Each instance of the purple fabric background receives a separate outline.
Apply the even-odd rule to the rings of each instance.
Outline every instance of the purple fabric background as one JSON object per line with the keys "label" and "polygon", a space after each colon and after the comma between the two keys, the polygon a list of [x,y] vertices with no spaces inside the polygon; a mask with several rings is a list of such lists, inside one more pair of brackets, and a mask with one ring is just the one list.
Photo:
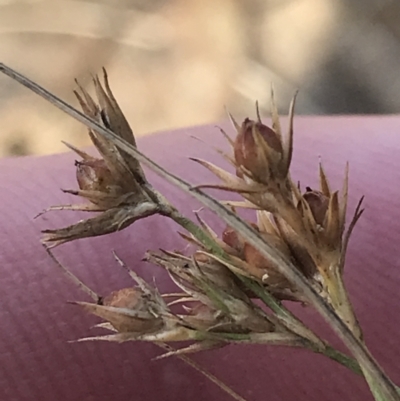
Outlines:
{"label": "purple fabric background", "polygon": [[[81,216],[74,212],[52,212],[36,220],[34,216],[46,206],[74,202],[73,197],[62,193],[59,188],[75,188],[74,155],[69,153],[39,158],[31,157],[0,160],[1,209],[2,213],[0,269],[0,400],[15,401],[35,400],[48,401],[161,400],[172,401],[217,399],[223,401],[231,399],[206,379],[176,358],[151,362],[161,351],[151,344],[69,343],[67,341],[94,334],[89,327],[98,321],[67,302],[88,299],[64,277],[47,256],[39,243],[40,229],[61,226],[77,221]],[[367,342],[375,356],[395,381],[400,384],[400,341],[398,337],[400,326],[400,260],[399,255],[400,211],[398,206],[400,191],[400,117],[297,117],[295,124],[295,148],[293,176],[305,185],[314,186],[317,182],[318,155],[322,157],[328,175],[335,186],[341,187],[345,162],[350,160],[350,213],[361,195],[366,195],[366,210],[351,241],[346,270],[346,281]],[[250,401],[269,400],[335,400],[341,397],[347,400],[372,400],[362,379],[335,363],[306,351],[256,346],[231,346],[224,349],[197,354],[194,358]],[[172,286],[161,270],[140,262],[146,249],[181,248],[183,243],[176,234],[174,224],[164,219],[156,217],[141,221],[121,232],[101,238],[87,239],[64,245],[55,250],[56,256],[90,286],[101,294],[130,285],[131,281],[112,259],[112,249],[147,279],[155,277],[158,285],[165,290]],[[215,146],[227,147],[215,126],[207,126],[153,135],[139,140],[140,149],[171,170],[194,183],[209,182],[214,178],[204,169],[188,160],[188,156],[201,157],[224,164],[210,146],[190,138],[194,135]],[[189,215],[199,205],[149,172],[151,182]],[[331,332],[313,311],[296,306],[300,314],[322,334],[332,339]],[[205,217],[217,220],[206,212]]]}

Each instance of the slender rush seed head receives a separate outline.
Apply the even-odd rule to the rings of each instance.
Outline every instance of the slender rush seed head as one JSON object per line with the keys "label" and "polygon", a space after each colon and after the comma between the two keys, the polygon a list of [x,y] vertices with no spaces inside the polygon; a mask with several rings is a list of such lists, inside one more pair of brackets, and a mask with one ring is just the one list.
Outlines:
{"label": "slender rush seed head", "polygon": [[[120,150],[116,146],[93,130],[89,130],[90,137],[102,158],[96,158],[68,144],[66,145],[82,158],[76,162],[76,173],[79,190],[70,190],[64,191],[83,198],[90,202],[85,204],[58,206],[47,209],[80,210],[102,212],[96,217],[81,221],[68,227],[53,230],[44,230],[43,242],[51,246],[56,246],[63,243],[81,238],[103,235],[123,229],[139,219],[149,216],[158,212],[158,206],[155,202],[143,171],[139,163],[135,158]],[[104,126],[114,131],[113,132],[136,147],[134,135],[110,89],[106,72],[104,70],[104,88],[97,76],[93,81],[97,97],[97,102],[79,85],[80,92],[75,92],[84,113],[95,119]]]}

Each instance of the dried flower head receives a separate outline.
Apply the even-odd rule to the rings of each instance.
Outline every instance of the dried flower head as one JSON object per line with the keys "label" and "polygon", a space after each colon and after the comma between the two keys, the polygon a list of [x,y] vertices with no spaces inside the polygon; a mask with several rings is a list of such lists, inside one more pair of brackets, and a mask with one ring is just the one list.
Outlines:
{"label": "dried flower head", "polygon": [[[237,287],[222,288],[211,282],[213,277],[211,270],[204,269],[203,262],[197,264],[193,259],[189,266],[184,255],[174,254],[157,255],[149,252],[147,259],[166,268],[180,288],[184,291],[177,299],[167,304],[164,300],[169,294],[163,297],[143,280],[133,271],[127,268],[120,259],[116,257],[119,263],[126,268],[131,276],[137,282],[137,287],[126,288],[113,292],[99,303],[73,302],[87,311],[102,318],[106,321],[95,326],[110,330],[112,334],[83,338],[77,341],[91,341],[98,340],[122,342],[127,341],[172,342],[191,341],[189,346],[169,352],[162,357],[199,351],[224,346],[232,342],[243,342],[266,343],[293,346],[301,345],[301,338],[290,332],[275,319],[269,317],[257,306]],[[177,304],[181,307],[182,313],[175,313],[170,309]],[[224,266],[219,267],[226,270]]]}
{"label": "dried flower head", "polygon": [[[354,331],[357,335],[361,336],[355,316],[345,290],[342,277],[345,255],[350,234],[362,211],[359,204],[347,234],[345,230],[345,219],[347,204],[348,182],[348,169],[341,194],[331,191],[328,180],[320,164],[320,188],[316,190],[307,187],[305,192],[301,193],[299,186],[291,180],[289,171],[292,152],[293,134],[293,100],[289,118],[289,131],[287,141],[283,141],[279,120],[274,102],[272,106],[272,127],[263,124],[257,110],[258,121],[246,119],[240,127],[231,116],[237,134],[234,140],[230,140],[233,150],[233,157],[227,156],[236,170],[236,176],[204,160],[194,159],[222,179],[223,184],[197,186],[203,188],[211,187],[238,193],[245,197],[244,201],[224,202],[233,207],[241,207],[257,209],[258,224],[253,226],[264,240],[279,251],[281,255],[296,266],[312,285],[335,309]],[[224,247],[231,257],[231,263],[235,265],[236,271],[261,281],[276,298],[305,301],[303,294],[297,291],[294,285],[279,273],[270,261],[264,257],[239,233],[227,228],[222,236],[222,241],[230,248]]]}
{"label": "dried flower head", "polygon": [[256,122],[246,118],[239,130],[234,143],[234,156],[237,166],[237,175],[240,177],[247,175],[257,182],[268,184],[272,176],[280,175],[281,171],[281,161],[283,157],[283,147],[279,135],[271,128],[265,125],[260,122]]}
{"label": "dried flower head", "polygon": [[[77,223],[68,227],[52,230],[44,230],[43,242],[53,246],[80,238],[96,236],[113,232],[124,228],[141,218],[157,213],[158,209],[157,202],[155,202],[143,171],[139,163],[135,158],[120,150],[116,146],[93,130],[89,130],[90,137],[102,158],[96,158],[68,144],[66,145],[80,156],[82,160],[76,161],[76,173],[79,189],[64,191],[84,198],[90,202],[82,205],[70,205],[53,207],[48,210],[67,209],[100,212],[98,216]],[[79,85],[80,92],[74,91],[76,95],[84,113],[115,133],[132,145],[136,146],[134,135],[110,89],[106,73],[104,69],[104,89],[97,76],[93,81],[96,92],[98,103]]]}
{"label": "dried flower head", "polygon": [[123,262],[115,255],[117,260],[129,273],[133,280],[137,283],[137,287],[130,287],[115,291],[103,299],[102,303],[75,302],[87,311],[100,317],[107,322],[97,326],[110,330],[114,334],[84,338],[78,341],[100,340],[121,342],[128,341],[180,341],[193,340],[195,336],[196,331],[182,324],[181,319],[172,313],[169,307],[157,290],[148,284],[133,271],[127,268]]}
{"label": "dried flower head", "polygon": [[[204,261],[197,261],[195,257],[190,258],[177,253],[166,252],[163,256],[149,252],[146,258],[153,263],[163,267],[167,270],[175,283],[193,300],[208,308],[208,317],[214,316],[215,320],[213,321],[209,319],[209,329],[219,327],[219,321],[222,320],[225,332],[228,330],[229,324],[236,331],[268,332],[274,330],[274,325],[269,321],[268,317],[259,310],[251,301],[242,289],[240,288],[239,283],[234,274],[224,265],[210,258]],[[220,311],[214,315],[213,311]]]}
{"label": "dried flower head", "polygon": [[[207,161],[199,159],[192,159],[208,169],[222,180],[222,184],[207,184],[196,186],[200,188],[213,188],[236,192],[242,195],[247,200],[236,205],[246,207],[257,208],[281,215],[287,208],[286,203],[293,204],[292,198],[292,184],[289,173],[292,156],[293,140],[293,125],[295,96],[290,106],[288,135],[284,139],[276,106],[272,96],[272,127],[268,126],[262,122],[257,105],[257,122],[246,118],[240,126],[231,115],[230,117],[236,131],[236,136],[232,141],[224,131],[224,135],[228,138],[233,150],[233,157],[229,156],[225,157],[232,163],[236,171],[235,175],[230,173]],[[235,205],[235,201],[229,204]]]}

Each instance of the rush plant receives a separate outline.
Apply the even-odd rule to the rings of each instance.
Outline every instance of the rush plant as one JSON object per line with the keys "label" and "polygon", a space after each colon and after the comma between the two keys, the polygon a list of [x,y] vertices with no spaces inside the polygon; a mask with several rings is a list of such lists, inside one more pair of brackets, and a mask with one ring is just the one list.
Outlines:
{"label": "rush plant", "polygon": [[[293,128],[295,97],[290,105],[288,131],[286,135],[282,130],[273,94],[270,126],[263,122],[257,106],[254,120],[247,118],[240,124],[230,115],[234,130],[233,135],[222,132],[231,147],[231,153],[219,152],[231,165],[231,171],[227,171],[205,160],[193,159],[218,177],[220,184],[194,186],[167,171],[138,150],[134,135],[111,90],[105,70],[102,83],[98,76],[93,79],[95,98],[78,85],[76,95],[83,112],[77,110],[10,68],[0,63],[0,71],[24,85],[88,127],[90,137],[98,153],[94,156],[67,144],[80,158],[75,164],[77,188],[65,191],[83,199],[83,203],[50,207],[46,210],[87,210],[92,217],[67,227],[44,231],[42,241],[52,258],[93,300],[93,302],[74,302],[84,310],[100,317],[103,321],[98,325],[107,331],[106,335],[82,338],[78,341],[150,341],[167,350],[161,357],[178,356],[205,374],[238,400],[242,398],[189,360],[185,354],[239,343],[261,344],[303,348],[327,356],[365,378],[376,400],[399,401],[400,395],[397,388],[371,355],[363,339],[362,331],[350,301],[343,278],[346,252],[353,229],[363,212],[361,198],[350,220],[346,221],[349,167],[344,165],[343,187],[340,191],[332,189],[323,167],[319,166],[319,188],[302,188],[291,176],[290,171],[293,149]],[[186,252],[167,250],[156,252],[149,250],[145,256],[149,262],[164,269],[179,289],[175,294],[161,294],[155,286],[148,284],[115,255],[117,261],[132,277],[132,285],[115,291],[102,298],[56,261],[50,249],[81,238],[104,235],[127,228],[139,220],[157,213],[176,222],[185,231],[179,234],[191,245]],[[142,166],[145,166],[199,201],[223,220],[226,226],[222,233],[215,233],[197,212],[194,221],[185,216],[148,181]],[[340,352],[306,325],[285,306],[288,302],[301,302],[321,314],[347,347],[348,355]],[[221,202],[204,192],[209,187],[241,195],[242,200]],[[250,222],[240,217],[239,208],[253,209],[255,218]],[[186,346],[178,349],[171,347],[176,342],[186,342]]]}

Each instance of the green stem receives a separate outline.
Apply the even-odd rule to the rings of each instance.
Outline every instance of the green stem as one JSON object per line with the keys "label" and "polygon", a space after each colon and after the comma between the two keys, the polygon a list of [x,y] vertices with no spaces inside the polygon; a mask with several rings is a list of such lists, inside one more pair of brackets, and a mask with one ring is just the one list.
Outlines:
{"label": "green stem", "polygon": [[313,344],[316,350],[323,350],[325,346],[324,342],[300,320],[286,308],[265,288],[255,281],[240,275],[239,279],[255,294],[270,308],[289,330],[306,339]]}
{"label": "green stem", "polygon": [[324,350],[323,351],[319,351],[315,350],[314,352],[323,354],[332,360],[337,362],[342,365],[346,367],[350,370],[357,374],[362,376],[363,374],[361,369],[357,361],[351,357],[337,350],[331,346],[330,345],[326,345]]}
{"label": "green stem", "polygon": [[161,214],[162,214],[170,218],[193,235],[196,239],[200,241],[207,250],[211,253],[215,255],[225,259],[229,259],[226,253],[204,230],[191,220],[183,215],[177,210],[173,207],[169,205],[161,205]]}

